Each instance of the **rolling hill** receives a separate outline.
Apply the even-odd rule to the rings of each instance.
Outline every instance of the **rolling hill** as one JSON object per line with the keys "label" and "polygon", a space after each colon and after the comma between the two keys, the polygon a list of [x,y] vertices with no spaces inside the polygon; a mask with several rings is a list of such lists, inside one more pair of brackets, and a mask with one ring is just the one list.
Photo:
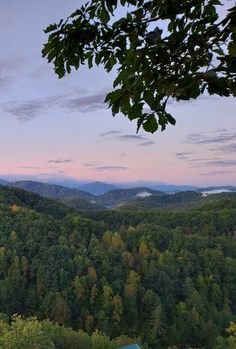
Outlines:
{"label": "rolling hill", "polygon": [[114,184],[109,184],[102,182],[97,181],[95,182],[87,183],[82,185],[77,188],[80,190],[85,191],[91,194],[96,195],[100,195],[108,192],[112,190],[118,189],[117,186],[113,185]]}

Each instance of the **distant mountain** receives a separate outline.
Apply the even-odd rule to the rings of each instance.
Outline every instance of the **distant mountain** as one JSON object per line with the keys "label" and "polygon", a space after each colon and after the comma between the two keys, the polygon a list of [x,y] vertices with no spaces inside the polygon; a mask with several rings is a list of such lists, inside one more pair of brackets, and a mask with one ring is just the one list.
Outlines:
{"label": "distant mountain", "polygon": [[202,188],[198,189],[198,192],[201,192],[204,196],[216,194],[225,193],[236,192],[236,187],[232,186],[214,186],[210,187]]}
{"label": "distant mountain", "polygon": [[182,192],[179,192],[171,194],[162,193],[157,195],[153,195],[144,197],[134,197],[126,201],[119,204],[117,208],[137,210],[135,209],[147,209],[151,210],[154,209],[167,208],[165,207],[172,208],[176,208],[189,207],[197,204],[202,202],[203,198],[202,199],[202,194],[194,191],[186,191]]}
{"label": "distant mountain", "polygon": [[79,186],[78,189],[88,192],[94,195],[100,195],[108,192],[112,190],[118,189],[118,187],[112,184],[108,184],[103,182],[96,181],[96,182],[87,183]]}
{"label": "distant mountain", "polygon": [[92,199],[90,200],[87,198],[79,197],[79,196],[77,197],[68,197],[60,199],[60,202],[73,207],[80,210],[102,210],[107,209],[106,207]]}
{"label": "distant mountain", "polygon": [[194,186],[182,185],[157,184],[151,184],[147,186],[155,190],[159,190],[159,191],[171,193],[173,192],[190,191],[194,191],[198,190],[198,187]]}
{"label": "distant mountain", "polygon": [[[81,185],[79,189],[53,184],[31,181],[19,181],[12,183],[0,179],[0,185],[23,189],[29,192],[38,194],[43,197],[53,199],[80,210],[101,210],[109,208],[134,209],[158,209],[168,207],[173,208],[190,207],[199,203],[200,204],[209,199],[215,199],[228,198],[227,194],[236,194],[236,187],[230,186],[222,186],[203,188],[192,187],[195,190],[187,191],[179,190],[190,186],[159,185],[155,186],[164,190],[162,191],[147,187],[138,187],[122,189],[118,189],[114,185],[100,182],[94,182]],[[98,193],[104,191],[103,195]],[[83,188],[85,190],[79,190]]]}
{"label": "distant mountain", "polygon": [[12,206],[17,210],[19,207],[37,211],[38,213],[42,213],[54,216],[56,218],[61,218],[65,216],[70,213],[76,213],[76,210],[72,208],[54,200],[43,197],[35,193],[29,192],[22,189],[13,187],[5,186],[0,186],[0,206],[7,207]]}
{"label": "distant mountain", "polygon": [[94,202],[94,196],[87,192],[58,185],[38,182],[30,181],[18,181],[10,185],[13,187],[20,188],[32,193],[35,193],[46,198],[54,199],[66,205],[82,210],[92,210],[105,209],[105,207],[98,203]]}
{"label": "distant mountain", "polygon": [[125,202],[130,199],[133,198],[137,197],[137,198],[150,196],[153,195],[159,195],[163,194],[163,192],[157,191],[149,188],[141,187],[140,188],[122,189],[116,189],[108,192],[102,195],[100,195],[94,198],[94,201],[100,205],[112,208],[123,202]]}
{"label": "distant mountain", "polygon": [[70,198],[74,197],[93,198],[93,196],[89,193],[76,189],[66,187],[59,185],[45,183],[33,181],[17,181],[13,183],[12,182],[11,186],[23,189],[31,192],[36,193],[42,196],[54,199]]}
{"label": "distant mountain", "polygon": [[11,183],[7,181],[5,181],[7,180],[0,179],[0,185],[8,185]]}

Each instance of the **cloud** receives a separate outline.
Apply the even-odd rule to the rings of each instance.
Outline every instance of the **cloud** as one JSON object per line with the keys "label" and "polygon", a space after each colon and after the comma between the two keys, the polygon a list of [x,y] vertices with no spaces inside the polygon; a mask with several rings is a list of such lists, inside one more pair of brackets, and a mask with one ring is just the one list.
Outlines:
{"label": "cloud", "polygon": [[26,169],[39,169],[42,167],[32,166],[22,166],[19,168]]}
{"label": "cloud", "polygon": [[236,166],[236,160],[232,159],[229,159],[225,160],[220,160],[208,161],[193,165],[192,167],[202,167],[207,166],[207,167],[211,166],[220,167],[227,167]]}
{"label": "cloud", "polygon": [[[225,159],[221,157],[193,157],[194,153],[190,152],[179,152],[175,154],[178,160],[184,161],[185,162],[194,168],[197,167],[224,167],[235,166],[236,164],[236,160],[232,159]],[[217,147],[213,150],[216,151]]]}
{"label": "cloud", "polygon": [[124,134],[126,135],[121,135],[116,137],[117,140],[122,141],[148,141],[148,138],[145,137],[140,135]]}
{"label": "cloud", "polygon": [[127,170],[130,168],[126,166],[107,165],[102,165],[95,162],[88,162],[84,164],[84,167],[87,167],[93,169],[95,171],[110,171],[114,172],[115,171],[120,171]]}
{"label": "cloud", "polygon": [[90,112],[95,110],[102,109],[106,108],[107,105],[104,101],[106,95],[107,94],[103,91],[89,96],[85,96],[71,99],[64,101],[63,106],[71,110],[77,110],[81,112]]}
{"label": "cloud", "polygon": [[9,113],[16,117],[19,121],[26,121],[30,120],[36,116],[39,111],[42,107],[39,102],[33,101],[31,102],[21,103],[13,105],[6,106],[3,108],[5,112]]}
{"label": "cloud", "polygon": [[101,137],[104,137],[116,135],[121,133],[121,131],[119,130],[113,130],[100,134]]}
{"label": "cloud", "polygon": [[96,162],[87,162],[86,164],[85,162],[83,166],[86,167],[95,167],[99,164]]}
{"label": "cloud", "polygon": [[179,153],[175,153],[176,157],[181,160],[189,160],[189,156],[193,154],[192,152],[177,152]]}
{"label": "cloud", "polygon": [[50,97],[30,100],[21,102],[17,101],[13,101],[2,103],[1,102],[0,109],[4,112],[10,114],[15,117],[20,121],[23,122],[28,121],[36,117],[41,112],[45,110],[48,110],[60,105],[60,100],[66,96],[52,96]]}
{"label": "cloud", "polygon": [[97,171],[113,171],[111,172],[118,171],[122,171],[130,169],[128,168],[130,167],[122,166],[113,166],[107,165],[109,166],[98,166],[93,168]]}
{"label": "cloud", "polygon": [[229,132],[224,130],[216,133],[218,133],[218,135],[211,136],[207,136],[203,134],[196,133],[188,134],[184,141],[184,143],[193,144],[198,144],[196,145],[205,144],[210,144],[225,143],[229,141],[236,140],[236,133],[234,132]]}
{"label": "cloud", "polygon": [[216,158],[200,158],[188,159],[187,161],[191,163],[197,162],[201,162],[206,161],[206,162],[215,160],[218,161],[218,160],[221,161],[222,159],[218,157],[214,157]]}
{"label": "cloud", "polygon": [[74,161],[70,159],[56,159],[54,160],[49,160],[46,162],[50,163],[61,164],[70,163]]}
{"label": "cloud", "polygon": [[[84,96],[77,98],[70,98],[71,95],[66,94],[62,95],[52,96],[46,98],[42,98],[23,101],[11,101],[5,102],[0,104],[0,110],[6,113],[10,114],[15,117],[22,122],[28,121],[38,116],[41,112],[50,110],[56,107],[72,111],[77,110],[81,112],[88,112],[107,107],[104,101],[105,95],[103,91],[96,94],[88,96]],[[0,87],[6,83],[2,80],[0,74]]]}
{"label": "cloud", "polygon": [[107,137],[114,136],[113,139],[124,142],[125,141],[130,142],[140,142],[140,141],[142,142],[138,144],[138,146],[143,147],[150,146],[155,144],[156,143],[150,140],[146,137],[141,135],[127,134],[121,134],[121,131],[119,130],[112,130],[101,134],[99,135],[102,137]]}
{"label": "cloud", "polygon": [[236,152],[236,143],[232,143],[230,144],[224,145],[217,148],[216,150],[219,151],[223,152],[232,153]]}
{"label": "cloud", "polygon": [[145,141],[147,142],[139,143],[138,146],[141,147],[146,147],[151,146],[155,144],[155,142],[151,141]]}
{"label": "cloud", "polygon": [[222,175],[235,173],[235,171],[210,171],[212,172],[202,173],[201,172],[200,176],[207,176],[218,175]]}

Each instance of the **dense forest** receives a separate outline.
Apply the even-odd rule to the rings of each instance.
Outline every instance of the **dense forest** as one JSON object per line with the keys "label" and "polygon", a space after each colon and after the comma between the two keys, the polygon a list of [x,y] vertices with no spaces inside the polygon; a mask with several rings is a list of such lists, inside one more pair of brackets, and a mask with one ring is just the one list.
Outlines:
{"label": "dense forest", "polygon": [[236,319],[236,199],[234,195],[215,200],[209,200],[200,206],[188,209],[152,211],[132,210],[82,211],[19,189],[0,186],[0,348],[32,348],[28,343],[38,342],[33,348],[88,349],[115,349],[128,343],[137,342],[145,349],[185,349],[189,348],[214,349],[231,349],[236,347],[236,331],[234,323]]}

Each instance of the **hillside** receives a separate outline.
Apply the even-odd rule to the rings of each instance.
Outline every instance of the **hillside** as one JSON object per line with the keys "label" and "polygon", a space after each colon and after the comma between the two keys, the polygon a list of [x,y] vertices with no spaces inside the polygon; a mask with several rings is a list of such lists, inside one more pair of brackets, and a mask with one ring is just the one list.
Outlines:
{"label": "hillside", "polygon": [[89,199],[78,196],[74,196],[76,197],[69,197],[61,198],[59,201],[67,205],[71,206],[80,210],[104,210],[107,208],[100,203],[97,203],[95,199]]}
{"label": "hillside", "polygon": [[124,189],[120,189],[112,190],[102,195],[97,196],[94,200],[98,203],[104,206],[109,207],[114,207],[121,203],[126,201],[132,198],[138,198],[142,197],[142,195],[146,196],[150,195],[154,195],[163,194],[163,193],[149,188],[143,187],[137,187],[139,188]]}
{"label": "hillside", "polygon": [[[26,316],[35,315],[41,319],[48,318],[57,323],[85,331],[92,334],[96,329],[113,339],[123,335],[123,344],[131,342],[127,337],[139,337],[144,349],[169,348],[174,346],[179,349],[190,347],[216,349],[216,340],[236,317],[236,244],[235,240],[236,222],[236,203],[235,196],[225,198],[221,200],[209,200],[200,208],[156,211],[132,210],[83,211],[79,214],[75,209],[17,188],[0,187],[0,309],[5,319],[15,313]],[[101,348],[117,349],[104,343]],[[88,349],[90,344],[84,344],[83,348]],[[154,331],[153,322],[158,330]]]}
{"label": "hillside", "polygon": [[[151,210],[170,208],[168,209],[187,208],[203,204],[206,200],[219,199],[236,194],[234,187],[211,187],[194,191],[182,191],[174,193],[166,193],[145,187],[140,187],[128,189],[114,189],[99,195],[93,195],[87,192],[58,185],[44,183],[31,181],[16,181],[18,182],[10,183],[10,186],[24,189],[30,192],[36,193],[44,197],[53,199],[80,210],[94,210],[113,209],[134,210],[138,209]],[[94,182],[95,187],[101,184],[103,188],[103,183],[98,182]],[[109,187],[110,186],[105,185],[108,191]],[[4,181],[3,185],[7,186]]]}
{"label": "hillside", "polygon": [[70,213],[75,213],[76,210],[53,200],[48,199],[41,196],[37,194],[20,189],[7,186],[0,186],[0,202],[1,208],[10,207],[15,207],[17,211],[17,207],[33,210],[39,213],[43,213],[51,215],[57,218],[61,218],[65,216]]}
{"label": "hillside", "polygon": [[76,189],[69,188],[64,186],[53,184],[39,182],[33,181],[17,181],[11,184],[11,185],[15,187],[19,188],[32,192],[36,193],[42,196],[54,199],[61,199],[67,197],[71,197],[69,198],[76,197],[91,198],[93,197],[90,193]]}
{"label": "hillside", "polygon": [[112,190],[119,189],[114,185],[96,181],[96,182],[87,183],[80,186],[79,186],[78,190],[79,189],[83,191],[89,192],[91,194],[96,195],[100,195],[108,192]]}
{"label": "hillside", "polygon": [[105,207],[97,203],[93,200],[94,196],[89,193],[76,189],[74,189],[58,185],[51,184],[31,181],[19,181],[11,184],[12,187],[20,188],[32,193],[37,193],[37,194],[46,198],[50,198],[58,201],[70,206],[77,208],[81,210],[93,210],[105,208]]}
{"label": "hillside", "polygon": [[164,194],[160,193],[159,195],[152,195],[145,197],[135,197],[130,199],[125,202],[120,203],[119,208],[126,209],[148,209],[148,210],[164,208],[179,208],[184,207],[188,208],[194,205],[201,203],[203,199],[201,193],[198,193],[190,191],[186,191],[184,192],[180,192],[172,194]]}

